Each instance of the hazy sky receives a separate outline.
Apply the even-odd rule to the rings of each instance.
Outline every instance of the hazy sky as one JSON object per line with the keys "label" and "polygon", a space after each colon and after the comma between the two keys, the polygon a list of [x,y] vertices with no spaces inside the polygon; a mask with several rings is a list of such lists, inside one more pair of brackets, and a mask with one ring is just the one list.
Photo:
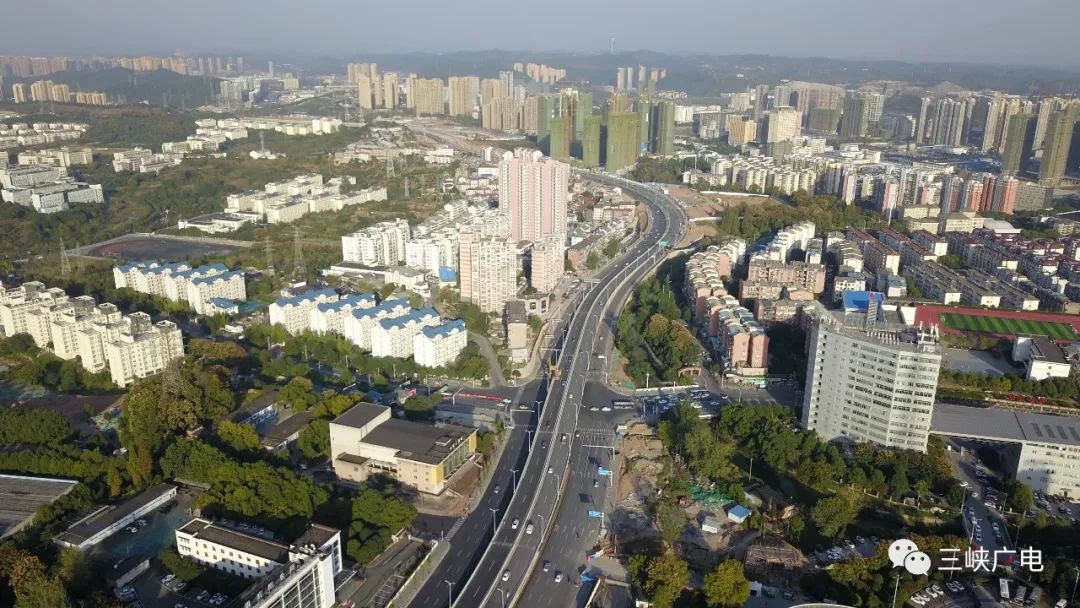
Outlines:
{"label": "hazy sky", "polygon": [[726,54],[757,53],[777,55],[943,61],[977,61],[1080,66],[1080,48],[1074,31],[1080,18],[1079,0],[396,0],[47,0],[18,2],[5,0],[0,52],[34,54],[149,53],[223,51],[298,51],[350,55],[373,52],[478,50],[496,48],[518,50],[605,51],[613,34],[616,49]]}

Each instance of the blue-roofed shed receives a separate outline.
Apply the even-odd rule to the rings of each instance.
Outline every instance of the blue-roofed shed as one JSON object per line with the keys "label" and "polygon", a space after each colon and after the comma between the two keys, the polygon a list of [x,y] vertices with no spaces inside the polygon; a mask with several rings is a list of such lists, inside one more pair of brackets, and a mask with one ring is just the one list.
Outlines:
{"label": "blue-roofed shed", "polygon": [[740,505],[736,505],[727,510],[727,515],[729,520],[734,523],[739,524],[743,523],[751,514],[750,508]]}

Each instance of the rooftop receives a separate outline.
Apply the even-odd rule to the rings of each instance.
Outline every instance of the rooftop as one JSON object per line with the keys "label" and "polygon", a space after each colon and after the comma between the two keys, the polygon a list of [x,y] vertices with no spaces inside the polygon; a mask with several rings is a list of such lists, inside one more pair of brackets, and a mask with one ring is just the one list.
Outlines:
{"label": "rooftop", "polygon": [[462,332],[466,331],[464,320],[458,319],[454,319],[445,321],[438,325],[434,326],[429,326],[421,329],[421,333],[429,339],[434,339],[451,335],[457,332]]}
{"label": "rooftop", "polygon": [[981,408],[939,403],[934,408],[930,432],[950,435],[983,438],[1002,441],[1033,442],[1080,446],[1080,418],[1031,413],[995,408]]}
{"label": "rooftop", "polygon": [[1066,365],[1068,361],[1064,350],[1046,336],[1033,336],[1032,340],[1042,360],[1051,363]]}
{"label": "rooftop", "polygon": [[73,480],[0,474],[0,538],[13,534],[26,522],[32,518],[39,507],[49,504],[72,489],[79,483]]}
{"label": "rooftop", "polygon": [[100,533],[104,530],[145,507],[165,495],[176,491],[176,486],[169,484],[159,484],[118,505],[97,511],[73,524],[66,531],[56,536],[56,540],[73,545],[80,545],[88,539]]}
{"label": "rooftop", "polygon": [[386,407],[370,403],[360,402],[333,420],[334,424],[356,428],[361,428],[369,424],[378,417],[390,409]]}
{"label": "rooftop", "polygon": [[337,297],[337,292],[331,288],[326,288],[322,289],[313,289],[292,297],[280,298],[274,302],[278,307],[293,306],[297,306],[307,302],[311,302],[321,297],[325,297],[330,298]]}
{"label": "rooftop", "polygon": [[181,527],[180,531],[202,540],[230,548],[279,563],[286,563],[288,559],[288,547],[279,543],[246,534],[223,527],[206,520],[196,518]]}
{"label": "rooftop", "polygon": [[259,431],[263,445],[267,447],[274,448],[289,440],[290,437],[298,432],[314,419],[312,412],[301,412],[287,418],[279,421],[265,429]]}
{"label": "rooftop", "polygon": [[464,426],[448,424],[437,426],[391,418],[367,433],[364,437],[363,442],[379,446],[397,449],[399,457],[410,460],[432,464],[442,462],[462,440],[469,436],[475,430]]}

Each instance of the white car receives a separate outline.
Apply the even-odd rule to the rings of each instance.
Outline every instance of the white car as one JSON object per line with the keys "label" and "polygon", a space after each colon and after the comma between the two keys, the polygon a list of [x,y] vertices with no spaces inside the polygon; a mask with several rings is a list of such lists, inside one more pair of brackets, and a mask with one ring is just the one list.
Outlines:
{"label": "white car", "polygon": [[530,535],[533,534],[534,530],[534,526],[532,523],[528,523],[526,526],[525,530],[526,534]]}
{"label": "white car", "polygon": [[520,522],[519,518],[513,518],[511,526],[513,530],[514,530],[518,529]]}
{"label": "white car", "polygon": [[501,578],[502,581],[505,582],[509,580],[511,573],[509,569],[505,570]]}
{"label": "white car", "polygon": [[554,579],[555,582],[558,583],[562,582],[563,578],[563,573],[561,572],[556,572]]}

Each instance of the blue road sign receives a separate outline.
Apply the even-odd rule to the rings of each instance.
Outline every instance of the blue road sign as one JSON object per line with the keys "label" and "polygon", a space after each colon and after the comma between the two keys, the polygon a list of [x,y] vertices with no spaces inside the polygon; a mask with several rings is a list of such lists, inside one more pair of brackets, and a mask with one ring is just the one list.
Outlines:
{"label": "blue road sign", "polygon": [[611,476],[611,471],[602,467],[601,466],[598,470],[598,475],[603,476]]}
{"label": "blue road sign", "polygon": [[602,512],[596,511],[588,511],[588,516],[592,518],[602,518]]}

